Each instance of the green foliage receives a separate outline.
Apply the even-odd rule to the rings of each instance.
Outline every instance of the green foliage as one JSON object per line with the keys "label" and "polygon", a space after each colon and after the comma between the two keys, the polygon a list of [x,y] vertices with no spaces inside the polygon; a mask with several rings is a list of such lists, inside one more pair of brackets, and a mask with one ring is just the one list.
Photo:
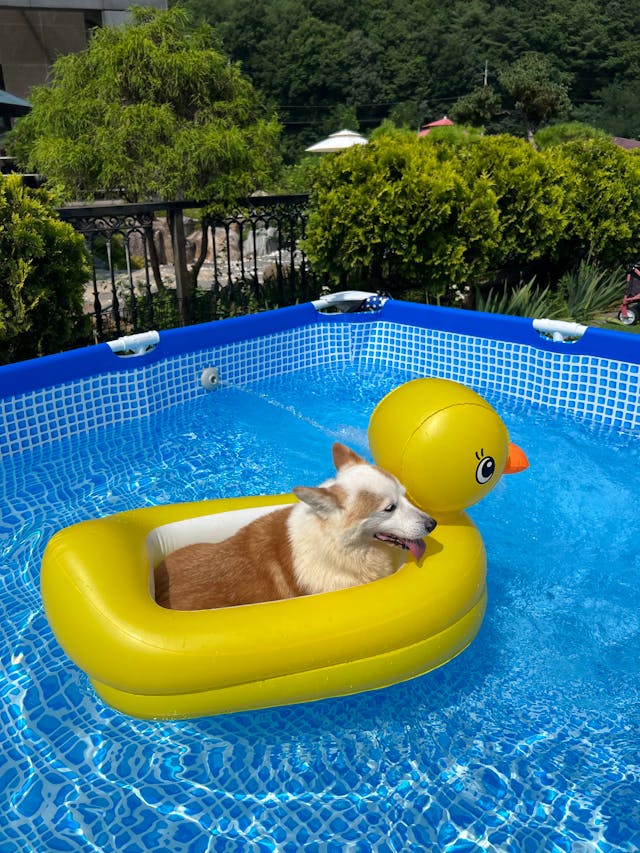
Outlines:
{"label": "green foliage", "polygon": [[[639,76],[637,71],[635,77],[628,81],[617,80],[606,85],[594,92],[594,101],[583,105],[574,111],[577,118],[592,124],[596,124],[611,135],[630,138],[638,138],[640,134],[638,118],[640,114],[640,95]],[[634,56],[634,65],[638,59]]]}
{"label": "green foliage", "polygon": [[[298,274],[292,276],[287,269],[281,268],[278,274],[259,283],[253,278],[247,278],[207,290],[198,290],[193,293],[193,322],[197,323],[245,315],[292,305],[299,301],[317,298],[320,290],[307,281],[307,288],[302,287]],[[170,329],[180,325],[180,314],[175,290],[167,288],[164,292],[153,293],[151,303],[147,295],[139,294],[133,296],[139,328]],[[125,310],[129,316],[133,313],[132,296],[127,292],[124,296]]]}
{"label": "green foliage", "polygon": [[482,86],[463,96],[457,100],[451,110],[451,117],[455,122],[469,124],[475,126],[485,126],[490,123],[493,118],[502,111],[502,97],[490,86]]}
{"label": "green foliage", "polygon": [[574,141],[543,151],[542,155],[550,164],[563,188],[566,226],[558,246],[558,257],[571,258],[587,255],[606,266],[615,266],[637,256],[640,230],[640,207],[637,200],[640,196],[640,158],[632,156],[608,140],[594,138]]}
{"label": "green foliage", "polygon": [[67,198],[90,198],[97,193],[114,190],[132,202],[150,198],[175,199],[188,198],[227,201],[260,187],[276,171],[279,127],[275,119],[267,117],[249,80],[224,56],[214,31],[205,23],[194,29],[185,12],[177,7],[164,12],[153,8],[133,8],[133,21],[122,27],[106,27],[95,30],[87,51],[61,56],[54,64],[51,85],[34,88],[30,96],[34,108],[12,131],[7,142],[23,168],[44,174],[47,180],[64,188]]}
{"label": "green foliage", "polygon": [[295,164],[290,166],[284,167],[275,185],[275,192],[285,194],[309,193],[313,188],[317,176],[320,170],[322,157],[316,154],[311,154],[305,156]]}
{"label": "green foliage", "polygon": [[358,146],[324,160],[313,193],[307,233],[306,249],[316,270],[338,279],[343,272],[349,273],[351,282],[376,289],[398,279],[408,286],[426,281],[434,298],[451,283],[464,280],[466,275],[485,271],[486,252],[481,251],[488,235],[494,234],[498,223],[495,198],[488,179],[481,175],[470,185],[460,171],[455,147],[430,144],[400,131],[375,137],[367,146]]}
{"label": "green foliage", "polygon": [[604,270],[589,260],[583,260],[574,269],[562,276],[556,287],[542,287],[536,283],[535,277],[525,284],[515,288],[475,288],[476,310],[535,318],[558,319],[588,324],[620,301],[624,272],[622,266],[612,270]]}
{"label": "green foliage", "polygon": [[558,283],[558,296],[562,309],[562,318],[583,323],[587,323],[619,303],[623,291],[625,276],[624,268],[620,266],[612,269],[603,269],[589,260],[583,260],[575,269],[565,274]]}
{"label": "green foliage", "polygon": [[354,283],[376,287],[425,285],[435,300],[450,288],[474,280],[483,280],[509,262],[535,258],[552,251],[565,222],[560,203],[561,191],[548,177],[548,167],[542,157],[523,141],[508,137],[481,138],[447,144],[444,140],[433,142],[398,132],[375,136],[368,145],[352,149],[324,162],[313,193],[305,247],[316,270],[337,279],[345,271]]}
{"label": "green foliage", "polygon": [[98,262],[106,268],[112,266],[114,270],[123,270],[129,267],[133,270],[143,269],[144,265],[144,260],[140,255],[127,254],[127,249],[125,243],[125,239],[122,234],[114,233],[108,242],[105,236],[99,234],[90,240],[89,250]]}
{"label": "green foliage", "polygon": [[422,139],[429,144],[445,143],[451,146],[465,146],[481,138],[483,134],[482,128],[474,127],[467,125],[458,124],[447,126],[437,126],[429,130],[429,133]]}
{"label": "green foliage", "polygon": [[562,315],[562,308],[554,291],[549,287],[539,286],[534,276],[530,281],[515,288],[511,288],[505,285],[501,287],[485,288],[476,287],[475,292],[475,306],[477,310],[486,312],[534,318],[561,319]]}
{"label": "green foliage", "polygon": [[462,165],[467,183],[471,184],[480,179],[488,181],[494,193],[498,224],[492,236],[485,235],[486,244],[481,251],[491,254],[487,260],[488,269],[498,270],[506,265],[521,264],[542,258],[553,256],[557,242],[567,225],[568,212],[563,208],[563,189],[552,163],[543,157],[523,140],[504,135],[484,138],[465,149]]}
{"label": "green foliage", "polygon": [[[424,28],[424,9],[399,10],[382,3],[370,3],[357,0],[348,4],[305,0],[267,0],[259,4],[246,0],[238,0],[228,8],[228,14],[220,16],[217,3],[210,2],[209,21],[215,22],[232,57],[241,61],[257,87],[268,95],[277,106],[287,134],[296,141],[289,148],[291,158],[295,158],[310,144],[343,127],[374,127],[387,116],[416,128],[420,120],[421,105],[429,90],[424,43],[420,39],[420,28]],[[340,105],[358,120],[344,122],[333,112]],[[203,0],[188,0],[202,7]]]}
{"label": "green foliage", "polygon": [[[338,284],[346,273],[352,285],[389,289],[395,295],[413,288],[425,288],[434,301],[450,290],[461,291],[468,282],[486,283],[516,274],[524,277],[537,267],[549,280],[574,266],[586,254],[601,266],[613,266],[637,255],[640,230],[640,158],[632,157],[609,141],[597,138],[574,141],[539,152],[523,140],[505,136],[433,141],[397,131],[373,135],[370,143],[323,160],[313,191],[305,248],[316,271],[328,275]],[[542,290],[532,285],[522,298],[540,297]]]}
{"label": "green foliage", "polygon": [[42,191],[33,191],[24,187],[18,175],[0,176],[0,365],[57,351],[73,344],[87,333],[87,319],[83,315],[83,290],[89,273],[83,239],[67,224],[60,221],[48,195]]}
{"label": "green foliage", "polygon": [[376,128],[374,128],[368,138],[373,141],[379,138],[387,136],[394,136],[397,138],[402,138],[408,141],[415,140],[416,136],[416,132],[414,128],[409,129],[402,125],[398,126],[390,119],[386,119]]}
{"label": "green foliage", "polygon": [[503,125],[504,130],[522,135],[530,141],[535,130],[551,121],[566,117],[571,109],[567,83],[570,75],[560,74],[554,70],[552,63],[546,56],[531,52],[526,52],[513,62],[504,66],[498,76],[500,92],[486,84],[459,98],[450,112],[457,122],[466,122],[482,126]]}
{"label": "green foliage", "polygon": [[[485,0],[451,0],[445,3],[428,0],[353,0],[349,3],[311,0],[186,0],[188,6],[218,28],[227,50],[275,106],[283,122],[290,156],[294,158],[308,145],[345,125],[322,126],[336,104],[353,107],[361,128],[367,132],[386,118],[414,129],[446,113],[459,122],[485,127],[489,133],[524,133],[522,113],[515,114],[515,100],[533,107],[531,130],[550,120],[548,108],[566,107],[562,86],[574,107],[570,117],[597,126],[616,136],[640,137],[640,67],[637,41],[640,0],[542,0],[538,3],[490,3]],[[533,96],[533,90],[520,88],[508,104],[499,75],[534,51],[551,63],[544,76],[552,85],[543,87],[544,97]],[[465,110],[459,116],[452,104]]]}
{"label": "green foliage", "polygon": [[526,138],[530,138],[535,130],[552,120],[566,117],[570,112],[571,104],[566,83],[553,78],[562,76],[554,72],[552,64],[547,57],[533,52],[528,52],[503,70],[499,76],[500,84],[513,101],[516,109],[521,115]]}
{"label": "green foliage", "polygon": [[128,289],[123,295],[123,302],[124,310],[127,316],[132,316],[134,309],[134,299],[137,322],[137,327],[141,329],[149,329],[162,330],[174,328],[180,325],[180,316],[176,291],[175,289],[167,288],[152,294],[150,299],[148,295],[139,293],[132,296]]}
{"label": "green foliage", "polygon": [[544,150],[553,146],[562,144],[576,140],[584,140],[596,138],[603,140],[609,139],[607,134],[602,130],[583,123],[574,121],[574,122],[552,124],[539,130],[535,134],[534,139],[536,146],[539,150]]}

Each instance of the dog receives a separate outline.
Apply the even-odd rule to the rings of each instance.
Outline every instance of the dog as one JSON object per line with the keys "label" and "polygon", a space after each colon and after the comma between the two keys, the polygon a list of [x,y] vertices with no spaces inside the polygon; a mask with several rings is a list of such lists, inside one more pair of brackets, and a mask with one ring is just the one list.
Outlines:
{"label": "dog", "polygon": [[168,554],[155,571],[155,599],[162,607],[178,610],[201,610],[264,602],[343,589],[389,576],[403,565],[410,551],[418,562],[426,549],[423,538],[433,531],[437,521],[408,502],[404,488],[394,475],[368,462],[343,444],[334,443],[332,451],[337,476],[315,487],[295,487],[293,491],[299,503],[264,514],[221,543],[188,545]]}

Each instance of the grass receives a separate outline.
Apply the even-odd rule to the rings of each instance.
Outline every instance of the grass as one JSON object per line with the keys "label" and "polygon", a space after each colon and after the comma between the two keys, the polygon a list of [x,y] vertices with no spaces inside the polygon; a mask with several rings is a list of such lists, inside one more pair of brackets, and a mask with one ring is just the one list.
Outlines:
{"label": "grass", "polygon": [[625,325],[615,318],[599,317],[601,318],[595,318],[590,325],[600,328],[613,331],[617,331],[628,332],[634,334],[640,334],[640,322],[633,325]]}

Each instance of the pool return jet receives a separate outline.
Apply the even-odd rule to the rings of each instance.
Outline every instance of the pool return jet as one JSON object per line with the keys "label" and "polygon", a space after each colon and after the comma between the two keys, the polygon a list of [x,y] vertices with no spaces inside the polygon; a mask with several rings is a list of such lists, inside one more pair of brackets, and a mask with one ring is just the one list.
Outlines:
{"label": "pool return jet", "polygon": [[494,409],[479,395],[454,381],[419,378],[396,388],[378,404],[369,422],[369,443],[375,462],[395,474],[406,486],[409,499],[439,521],[418,564],[412,557],[395,575],[353,588],[280,601],[201,611],[172,611],[159,606],[153,598],[153,571],[167,553],[189,543],[226,539],[258,515],[296,500],[292,494],[202,501],[138,509],[76,524],[54,534],[44,553],[41,575],[41,591],[46,614],[55,636],[74,663],[87,674],[98,695],[117,710],[139,718],[187,718],[311,701],[380,688],[423,674],[449,661],[471,643],[480,628],[486,606],[486,555],[481,535],[464,510],[485,496],[504,474],[523,470],[529,465],[523,452],[510,442],[506,427]]}

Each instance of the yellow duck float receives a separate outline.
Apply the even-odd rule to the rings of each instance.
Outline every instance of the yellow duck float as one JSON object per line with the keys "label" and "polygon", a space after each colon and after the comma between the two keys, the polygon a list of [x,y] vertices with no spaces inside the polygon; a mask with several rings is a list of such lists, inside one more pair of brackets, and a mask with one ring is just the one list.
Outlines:
{"label": "yellow duck float", "polygon": [[139,509],[73,525],[54,534],[44,553],[40,589],[51,629],[70,658],[85,672],[102,700],[125,714],[143,718],[187,718],[311,701],[384,687],[425,673],[449,661],[470,644],[480,627],[486,606],[486,555],[479,531],[463,511],[488,493],[504,474],[525,469],[528,463],[522,451],[510,442],[506,428],[495,410],[478,394],[450,380],[418,379],[397,387],[378,404],[369,422],[369,442],[374,461],[401,479],[412,502],[436,518],[439,525],[426,541],[426,551],[419,564],[411,559],[392,577],[340,591],[280,601],[203,611],[173,611],[158,606],[153,597],[153,569],[170,550],[190,542],[211,540],[211,529],[217,526],[217,540],[227,537],[260,513],[295,500],[293,495],[213,500]]}

